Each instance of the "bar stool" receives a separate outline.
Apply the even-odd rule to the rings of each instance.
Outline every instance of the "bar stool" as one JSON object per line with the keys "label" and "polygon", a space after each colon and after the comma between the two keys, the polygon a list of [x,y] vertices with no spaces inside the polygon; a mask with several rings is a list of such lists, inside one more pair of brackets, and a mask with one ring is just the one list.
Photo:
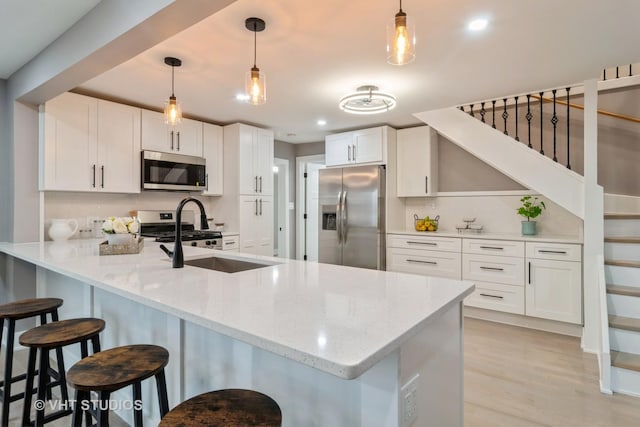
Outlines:
{"label": "bar stool", "polygon": [[142,380],[155,376],[161,418],[168,412],[168,402],[164,369],[169,360],[169,354],[167,350],[161,347],[153,345],[129,345],[106,350],[81,360],[71,367],[67,375],[67,382],[76,389],[76,405],[74,411],[72,426],[80,427],[82,423],[82,414],[89,400],[91,392],[97,392],[100,400],[97,410],[97,426],[108,426],[109,400],[111,393],[131,385],[133,386],[133,399],[134,423],[136,427],[142,426],[143,420],[141,403],[141,386]]}
{"label": "bar stool", "polygon": [[[36,298],[34,299],[25,299],[2,305],[0,305],[0,343],[1,343],[4,330],[4,324],[5,318],[8,322],[7,345],[5,360],[4,378],[0,383],[0,399],[2,402],[2,413],[0,421],[0,425],[4,426],[8,425],[10,407],[10,403],[25,397],[23,392],[15,395],[11,395],[11,387],[13,383],[21,380],[26,379],[26,373],[12,377],[14,344],[15,336],[15,325],[17,320],[33,317],[40,317],[40,325],[47,324],[47,315],[50,315],[53,321],[58,321],[58,309],[63,303],[63,299],[53,298]],[[56,356],[61,358],[61,350]]]}
{"label": "bar stool", "polygon": [[277,403],[270,397],[257,391],[238,389],[226,389],[201,394],[185,401],[174,408],[162,419],[158,427],[167,427],[236,426],[280,427],[282,422],[281,410]]}
{"label": "bar stool", "polygon": [[[20,344],[29,348],[29,352],[23,412],[22,425],[31,425],[30,415],[34,378],[37,371],[38,373],[37,400],[41,402],[36,408],[36,415],[35,426],[39,426],[72,413],[69,403],[62,348],[69,345],[80,343],[81,349],[81,358],[88,357],[88,342],[91,342],[94,354],[100,351],[99,333],[105,329],[105,320],[92,318],[80,318],[54,322],[33,328],[21,335],[19,339]],[[60,386],[61,400],[62,404],[60,409],[45,416],[45,401],[51,398],[50,391],[53,386]],[[49,371],[49,352],[55,349],[57,354],[58,376],[55,381],[50,382]],[[36,356],[39,351],[39,368],[36,372]]]}

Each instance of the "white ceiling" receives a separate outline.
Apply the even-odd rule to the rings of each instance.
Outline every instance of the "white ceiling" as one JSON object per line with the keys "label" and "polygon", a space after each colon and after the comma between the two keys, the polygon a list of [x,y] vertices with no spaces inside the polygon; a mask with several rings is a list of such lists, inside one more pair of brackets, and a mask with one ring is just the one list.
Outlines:
{"label": "white ceiling", "polygon": [[[598,76],[604,67],[639,62],[637,42],[640,38],[640,2],[636,0],[520,0],[516,1],[500,0],[404,0],[403,9],[415,20],[418,42],[415,62],[401,67],[387,64],[385,58],[386,25],[398,10],[398,0],[239,0],[209,18],[80,86],[81,90],[159,109],[170,94],[171,69],[162,62],[166,55],[183,59],[183,66],[175,71],[175,93],[186,115],[219,123],[242,121],[274,129],[278,140],[293,142],[321,141],[326,133],[380,124],[402,127],[418,123],[412,113],[490,98],[576,83]],[[397,96],[398,106],[394,111],[372,116],[356,116],[339,111],[338,100],[347,93],[364,84],[372,84]],[[267,105],[256,106],[240,103],[234,97],[243,90],[243,77],[253,64],[253,34],[244,28],[244,19],[255,15],[266,21],[266,31],[257,34],[257,65],[267,76]],[[481,33],[470,33],[466,28],[468,21],[479,16],[489,19],[488,29]],[[323,128],[315,123],[320,117],[328,122]],[[2,0],[0,4],[26,2]]]}
{"label": "white ceiling", "polygon": [[1,30],[0,45],[0,79],[6,79],[63,33],[90,10],[98,4],[100,0],[0,0],[0,26]]}

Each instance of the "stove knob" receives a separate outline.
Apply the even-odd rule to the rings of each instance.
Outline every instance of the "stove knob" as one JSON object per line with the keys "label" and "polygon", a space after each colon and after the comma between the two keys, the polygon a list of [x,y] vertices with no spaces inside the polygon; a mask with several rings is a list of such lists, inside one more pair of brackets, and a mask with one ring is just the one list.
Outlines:
{"label": "stove knob", "polygon": [[191,242],[191,246],[196,247],[197,246],[197,242],[193,241],[195,242]]}
{"label": "stove knob", "polygon": [[212,245],[212,241],[208,240],[205,242],[206,247],[207,246],[208,246]]}

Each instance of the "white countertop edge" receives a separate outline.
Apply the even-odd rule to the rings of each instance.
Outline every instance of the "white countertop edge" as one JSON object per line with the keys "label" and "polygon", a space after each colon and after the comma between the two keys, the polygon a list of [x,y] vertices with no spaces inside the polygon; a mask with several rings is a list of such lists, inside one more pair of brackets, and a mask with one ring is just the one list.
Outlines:
{"label": "white countertop edge", "polygon": [[519,234],[499,233],[495,233],[479,232],[481,233],[469,232],[459,233],[455,231],[422,232],[410,230],[388,230],[386,234],[437,237],[450,237],[470,239],[502,240],[558,243],[583,244],[583,237],[572,235],[548,235],[540,234],[532,236],[527,236]]}

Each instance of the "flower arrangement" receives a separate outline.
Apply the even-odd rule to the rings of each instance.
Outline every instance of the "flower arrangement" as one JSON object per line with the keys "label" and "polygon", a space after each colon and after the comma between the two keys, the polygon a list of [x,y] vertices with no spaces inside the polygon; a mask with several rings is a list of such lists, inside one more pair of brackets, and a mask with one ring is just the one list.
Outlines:
{"label": "flower arrangement", "polygon": [[137,234],[139,230],[139,223],[135,217],[109,217],[102,223],[102,231],[107,234]]}

